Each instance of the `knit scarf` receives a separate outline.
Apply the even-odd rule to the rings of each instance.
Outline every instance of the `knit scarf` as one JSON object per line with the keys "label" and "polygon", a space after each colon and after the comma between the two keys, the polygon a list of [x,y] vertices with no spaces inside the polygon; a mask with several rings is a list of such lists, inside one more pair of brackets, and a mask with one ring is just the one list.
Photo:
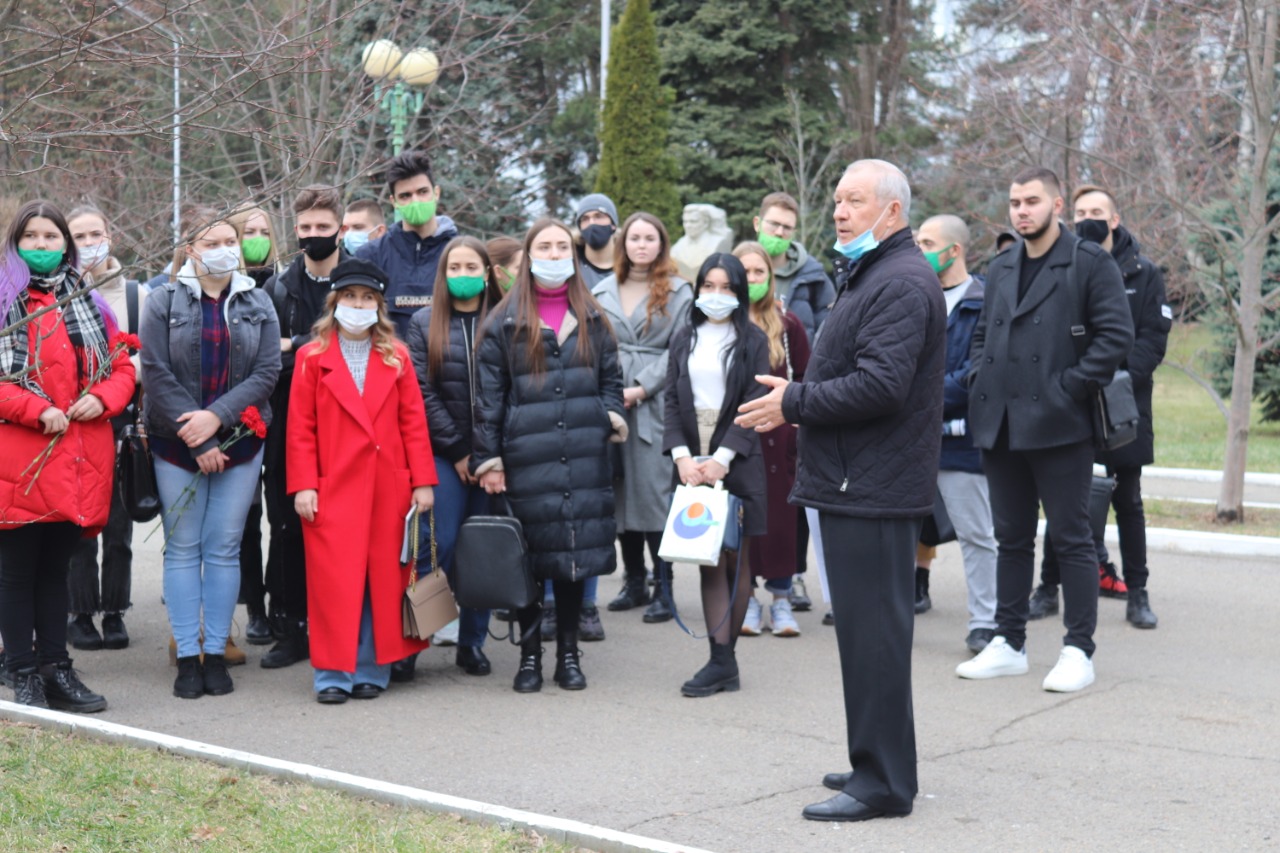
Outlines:
{"label": "knit scarf", "polygon": [[[96,304],[87,293],[72,299],[63,306],[61,319],[73,344],[84,359],[83,376],[90,377],[103,365],[102,379],[110,376],[106,323]],[[30,336],[26,328],[18,328],[0,338],[0,381],[12,382],[46,400],[52,400],[34,379],[34,371],[27,371]],[[31,275],[28,287],[53,294],[60,300],[80,289],[81,280],[65,263],[49,276]],[[3,326],[10,327],[22,322],[29,316],[26,294],[21,292],[10,307]]]}

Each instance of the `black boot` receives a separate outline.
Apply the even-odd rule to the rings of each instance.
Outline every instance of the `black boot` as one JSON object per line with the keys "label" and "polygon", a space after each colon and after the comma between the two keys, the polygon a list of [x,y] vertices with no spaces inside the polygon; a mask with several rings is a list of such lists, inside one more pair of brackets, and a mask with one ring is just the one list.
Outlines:
{"label": "black boot", "polygon": [[721,691],[730,692],[738,691],[740,687],[739,671],[732,646],[717,644],[714,639],[710,639],[710,661],[690,679],[682,685],[681,694],[687,697],[705,697]]}
{"label": "black boot", "polygon": [[224,655],[219,654],[205,653],[202,665],[203,687],[204,693],[216,696],[230,694],[234,689],[234,685],[228,671]]}
{"label": "black boot", "polygon": [[580,612],[579,625],[579,636],[582,642],[603,641],[606,637],[600,618],[597,606],[593,604],[589,605],[584,604]]}
{"label": "black boot", "polygon": [[44,685],[44,680],[35,666],[15,671],[12,676],[15,695],[14,700],[16,704],[45,709],[49,708]]}
{"label": "black boot", "polygon": [[255,608],[248,608],[248,622],[245,633],[245,638],[250,645],[266,645],[272,643],[274,638],[271,624],[264,612]]}
{"label": "black boot", "polygon": [[94,624],[92,614],[82,613],[76,615],[68,621],[67,630],[67,641],[74,648],[80,650],[101,650],[103,646],[103,638]]}
{"label": "black boot", "polygon": [[129,636],[123,622],[122,614],[117,612],[103,614],[102,622],[103,648],[111,650],[119,650],[127,648],[129,644]]}
{"label": "black boot", "polygon": [[541,663],[542,653],[541,638],[535,630],[534,636],[521,645],[522,652],[520,666],[513,683],[514,692],[525,693],[540,692],[543,682]]}
{"label": "black boot", "polygon": [[1028,620],[1039,620],[1051,615],[1055,615],[1059,613],[1058,585],[1048,585],[1042,583],[1035,588],[1029,600],[1029,607]]}
{"label": "black boot", "polygon": [[50,708],[76,713],[92,713],[105,710],[107,706],[107,700],[102,696],[94,692],[81,682],[69,659],[42,668],[45,696]]}
{"label": "black boot", "polygon": [[606,608],[610,611],[624,611],[643,606],[650,602],[644,571],[634,574],[630,573],[626,575],[622,589],[616,598],[609,602]]}
{"label": "black boot", "polygon": [[557,636],[556,667],[553,679],[564,690],[581,690],[587,688],[587,681],[580,667],[580,652],[578,648],[578,638],[576,632],[567,632]]}
{"label": "black boot", "polygon": [[285,627],[285,636],[274,645],[261,659],[261,667],[266,668],[282,668],[309,659],[309,645],[307,631],[307,623],[303,621],[290,620]]}
{"label": "black boot", "polygon": [[916,566],[916,594],[914,608],[915,614],[922,614],[930,610],[932,606],[931,599],[929,593],[929,570],[922,567]]}
{"label": "black boot", "polygon": [[661,560],[654,570],[655,581],[653,598],[642,618],[645,623],[659,623],[668,621],[673,617],[668,605],[672,590],[672,569],[671,564]]}
{"label": "black boot", "polygon": [[396,683],[406,683],[414,681],[416,674],[416,663],[418,656],[417,652],[403,659],[395,662],[391,666],[390,681]]}
{"label": "black boot", "polygon": [[1149,606],[1148,594],[1145,588],[1127,590],[1127,599],[1126,620],[1137,628],[1146,629],[1153,629],[1157,627],[1158,619]]}
{"label": "black boot", "polygon": [[194,699],[204,695],[204,681],[200,666],[200,655],[178,657],[177,662],[178,674],[174,682],[173,693],[177,698]]}

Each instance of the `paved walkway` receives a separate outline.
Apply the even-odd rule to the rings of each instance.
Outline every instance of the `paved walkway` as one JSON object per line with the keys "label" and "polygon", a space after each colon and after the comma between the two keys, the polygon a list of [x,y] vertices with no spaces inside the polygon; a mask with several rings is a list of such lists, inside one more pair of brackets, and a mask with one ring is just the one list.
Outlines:
{"label": "paved walkway", "polygon": [[[743,691],[701,700],[680,698],[677,687],[704,661],[706,645],[685,636],[672,624],[645,626],[638,613],[604,614],[608,640],[585,646],[589,690],[568,694],[551,685],[539,695],[517,696],[509,687],[518,660],[515,648],[490,642],[495,675],[474,679],[454,666],[450,648],[424,652],[416,684],[395,687],[379,700],[323,708],[312,701],[309,667],[267,671],[256,665],[263,647],[250,647],[250,666],[237,668],[235,694],[186,702],[172,697],[157,541],[142,545],[139,532],[131,629],[134,643],[125,652],[81,652],[76,660],[88,683],[109,696],[106,719],[193,739],[721,851],[885,849],[1254,848],[1280,844],[1280,681],[1275,630],[1280,588],[1275,562],[1153,554],[1152,603],[1162,621],[1157,631],[1139,632],[1123,622],[1123,602],[1101,601],[1096,686],[1067,697],[1043,692],[1038,683],[1054,662],[1063,629],[1052,621],[1030,625],[1031,675],[977,684],[954,678],[953,667],[966,658],[963,579],[956,545],[943,547],[933,577],[934,610],[917,620],[914,666],[921,790],[912,817],[857,825],[815,824],[798,817],[804,804],[824,797],[821,774],[846,768],[840,684],[832,630],[820,625],[821,609],[799,616],[804,636],[786,641],[768,635],[740,640]],[[676,596],[685,613],[697,614],[697,586],[691,570],[680,567]],[[611,596],[618,582],[610,577],[601,586]]]}

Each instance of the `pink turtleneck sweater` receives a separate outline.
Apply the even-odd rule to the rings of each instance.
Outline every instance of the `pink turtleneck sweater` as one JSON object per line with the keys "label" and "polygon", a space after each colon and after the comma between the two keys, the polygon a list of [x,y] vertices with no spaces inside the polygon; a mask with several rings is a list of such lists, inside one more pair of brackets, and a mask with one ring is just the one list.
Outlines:
{"label": "pink turtleneck sweater", "polygon": [[550,289],[535,285],[534,291],[537,297],[537,306],[540,319],[544,322],[558,335],[565,316],[569,309],[568,292],[568,282],[559,287]]}

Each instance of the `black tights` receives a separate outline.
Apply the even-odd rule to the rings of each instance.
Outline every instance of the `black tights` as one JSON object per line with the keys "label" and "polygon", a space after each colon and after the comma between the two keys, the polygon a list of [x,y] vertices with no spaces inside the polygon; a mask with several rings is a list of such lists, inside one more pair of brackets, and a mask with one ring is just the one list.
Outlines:
{"label": "black tights", "polygon": [[[701,566],[701,592],[703,608],[708,632],[718,645],[734,645],[740,633],[752,593],[751,575],[744,552],[741,576],[737,578],[736,596],[732,599],[732,613],[727,620],[725,616],[731,605],[730,597],[739,568],[737,552],[723,551],[718,566]],[[744,550],[748,548],[748,539],[744,536],[741,546]]]}
{"label": "black tights", "polygon": [[[59,663],[67,660],[66,631],[69,596],[67,579],[71,557],[83,530],[68,522],[46,522],[29,524],[0,530],[0,634],[3,640],[8,671],[14,672],[40,665]],[[31,646],[34,633],[37,649]]]}
{"label": "black tights", "polygon": [[622,531],[618,534],[625,575],[629,577],[644,577],[645,571],[644,549],[647,542],[653,566],[657,568],[661,562],[658,553],[663,532]]}
{"label": "black tights", "polygon": [[[570,642],[575,642],[583,603],[585,580],[573,581],[555,581],[551,582],[555,599],[554,603],[557,621],[557,642],[562,638],[569,637],[575,638]],[[522,635],[528,635],[538,622],[543,604],[539,601],[516,612]],[[538,639],[535,631],[533,639]]]}

